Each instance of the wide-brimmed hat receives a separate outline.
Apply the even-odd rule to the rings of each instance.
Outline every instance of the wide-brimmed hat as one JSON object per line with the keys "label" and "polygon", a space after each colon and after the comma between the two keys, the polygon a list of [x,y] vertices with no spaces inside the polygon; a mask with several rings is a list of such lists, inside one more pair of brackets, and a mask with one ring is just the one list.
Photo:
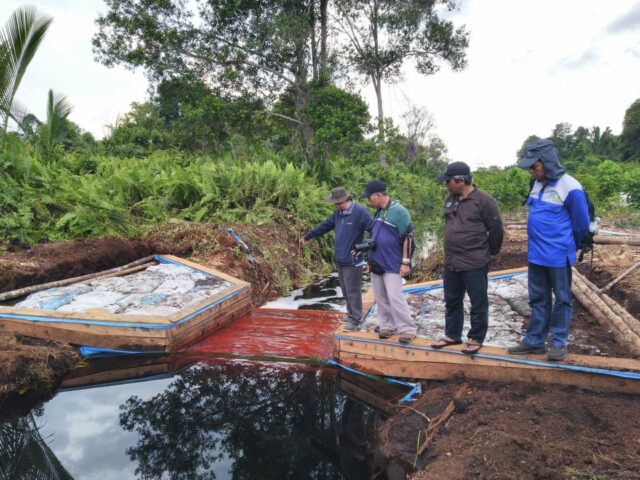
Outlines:
{"label": "wide-brimmed hat", "polygon": [[386,192],[386,182],[379,180],[372,180],[366,184],[365,192],[360,196],[361,200],[369,197],[375,193],[382,193]]}
{"label": "wide-brimmed hat", "polygon": [[454,162],[449,164],[443,173],[443,174],[437,177],[437,182],[443,182],[457,176],[470,176],[470,167],[466,163],[462,162]]}
{"label": "wide-brimmed hat", "polygon": [[331,190],[330,196],[329,194],[325,199],[327,202],[335,204],[344,202],[350,198],[350,196],[344,187],[336,187]]}

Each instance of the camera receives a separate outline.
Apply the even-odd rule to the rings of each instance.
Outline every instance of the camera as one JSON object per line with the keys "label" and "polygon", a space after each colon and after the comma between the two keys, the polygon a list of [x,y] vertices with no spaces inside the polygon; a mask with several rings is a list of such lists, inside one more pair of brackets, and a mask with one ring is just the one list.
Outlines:
{"label": "camera", "polygon": [[367,239],[367,240],[361,243],[357,243],[353,246],[353,250],[356,252],[361,253],[370,251],[375,249],[376,245],[376,244],[375,240],[371,239]]}

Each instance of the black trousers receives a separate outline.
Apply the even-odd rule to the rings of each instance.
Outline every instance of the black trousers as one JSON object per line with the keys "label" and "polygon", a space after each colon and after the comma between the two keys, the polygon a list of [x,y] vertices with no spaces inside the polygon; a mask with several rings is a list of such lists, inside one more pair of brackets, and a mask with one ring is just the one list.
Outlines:
{"label": "black trousers", "polygon": [[445,306],[445,333],[448,338],[457,341],[461,340],[464,322],[464,312],[463,303],[465,292],[469,295],[471,305],[470,316],[471,328],[466,337],[482,343],[485,339],[488,327],[488,310],[489,305],[487,292],[488,284],[488,264],[477,269],[464,271],[452,271],[445,266],[443,275]]}

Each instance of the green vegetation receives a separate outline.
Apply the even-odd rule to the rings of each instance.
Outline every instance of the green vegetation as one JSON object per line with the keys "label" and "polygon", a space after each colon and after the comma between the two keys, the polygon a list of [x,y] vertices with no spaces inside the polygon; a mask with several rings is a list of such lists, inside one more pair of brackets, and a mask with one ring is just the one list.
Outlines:
{"label": "green vegetation", "polygon": [[[388,119],[384,119],[384,138],[371,136],[378,126],[372,124],[365,101],[358,95],[338,87],[332,80],[340,69],[330,52],[340,50],[336,44],[322,45],[326,2],[311,2],[316,16],[311,23],[286,21],[304,18],[311,10],[289,10],[289,2],[218,2],[207,11],[210,30],[202,30],[187,55],[153,57],[164,48],[179,50],[185,46],[188,20],[176,2],[151,2],[148,12],[137,18],[134,10],[117,9],[133,2],[107,2],[111,10],[97,21],[101,29],[93,43],[103,63],[145,67],[154,89],[146,102],[132,105],[131,110],[109,127],[109,136],[99,141],[68,120],[71,107],[64,96],[48,91],[47,118],[42,122],[29,113],[16,114],[15,91],[51,20],[32,9],[19,9],[0,36],[0,58],[9,60],[0,69],[2,121],[13,126],[0,138],[0,242],[16,239],[31,243],[44,237],[54,240],[85,236],[142,235],[161,223],[183,219],[197,222],[266,224],[276,222],[289,226],[298,235],[327,216],[332,207],[322,200],[331,186],[342,185],[357,196],[372,177],[386,180],[392,195],[402,201],[412,213],[418,235],[442,229],[441,203],[446,191],[434,181],[447,162],[445,144],[430,131],[434,123],[427,110],[413,107],[405,114],[408,131],[403,133]],[[550,137],[559,148],[564,167],[582,182],[601,214],[613,216],[627,223],[640,224],[639,99],[625,112],[623,133],[617,137],[611,131],[557,124]],[[513,166],[508,168],[491,167],[474,172],[475,183],[497,199],[504,213],[520,208],[528,187],[529,174]],[[458,41],[439,59],[462,69],[467,36],[463,29],[456,31],[430,11],[424,20],[442,41]],[[132,31],[154,32],[153,26],[173,29],[173,36],[156,32],[145,52],[121,41]],[[280,37],[291,38],[293,43],[270,42],[260,59],[254,58],[252,47]],[[344,21],[356,21],[358,14],[347,1],[340,2]],[[320,36],[320,51],[313,52],[305,47],[317,32]],[[409,46],[416,31],[427,27],[414,24],[406,26],[414,33],[402,40]],[[241,20],[250,12],[261,12],[249,25]],[[232,40],[226,34],[242,37],[243,42],[222,48]],[[207,43],[217,31],[218,51]],[[399,56],[387,77],[387,82],[403,60]],[[323,241],[323,253],[330,259],[330,241]],[[437,65],[429,62],[423,73],[434,73]],[[415,2],[402,2],[402,8],[412,9]],[[270,68],[271,77],[257,73]],[[311,78],[301,75],[306,67]]]}

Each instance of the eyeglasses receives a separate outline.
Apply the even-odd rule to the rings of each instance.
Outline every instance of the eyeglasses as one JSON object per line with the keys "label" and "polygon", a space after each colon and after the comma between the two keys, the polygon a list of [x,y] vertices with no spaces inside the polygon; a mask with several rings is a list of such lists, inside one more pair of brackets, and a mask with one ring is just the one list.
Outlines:
{"label": "eyeglasses", "polygon": [[455,201],[453,205],[453,215],[456,216],[457,216],[457,212],[458,208],[460,202],[459,201]]}

